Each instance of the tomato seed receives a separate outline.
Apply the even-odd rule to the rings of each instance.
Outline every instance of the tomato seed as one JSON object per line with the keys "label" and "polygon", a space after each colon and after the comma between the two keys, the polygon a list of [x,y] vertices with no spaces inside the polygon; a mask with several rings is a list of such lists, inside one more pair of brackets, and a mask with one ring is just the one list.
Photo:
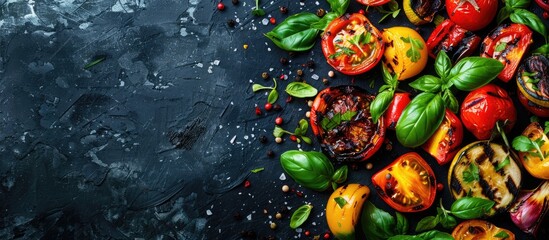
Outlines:
{"label": "tomato seed", "polygon": [[217,4],[217,8],[219,11],[223,11],[225,9],[225,5],[221,2]]}
{"label": "tomato seed", "polygon": [[244,183],[244,187],[247,188],[249,188],[251,186],[251,182],[248,180],[247,179]]}
{"label": "tomato seed", "polygon": [[255,109],[255,114],[257,115],[261,115],[262,113],[261,109],[260,108],[256,106]]}

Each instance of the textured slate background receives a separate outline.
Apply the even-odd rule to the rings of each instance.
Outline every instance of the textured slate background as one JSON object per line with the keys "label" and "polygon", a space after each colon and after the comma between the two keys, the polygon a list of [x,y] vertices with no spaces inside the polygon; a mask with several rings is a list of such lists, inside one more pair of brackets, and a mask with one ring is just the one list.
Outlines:
{"label": "textured slate background", "polygon": [[[267,14],[264,18],[251,16],[254,1],[242,0],[236,5],[224,0],[226,11],[216,11],[216,1],[194,0],[117,0],[97,1],[75,0],[0,0],[0,182],[0,238],[45,239],[238,239],[253,232],[257,238],[310,239],[328,231],[323,210],[330,192],[318,193],[302,188],[285,176],[278,162],[278,155],[288,149],[318,150],[318,143],[299,145],[286,139],[283,144],[275,144],[271,134],[276,116],[284,116],[286,129],[293,129],[308,109],[306,100],[298,99],[286,104],[285,85],[294,79],[299,68],[305,71],[304,80],[323,90],[322,80],[331,68],[327,65],[317,43],[312,51],[290,55],[275,46],[262,35],[274,27],[267,19],[273,17],[280,23],[287,15],[279,13],[278,6],[288,6],[289,14],[329,7],[325,1],[260,1]],[[272,84],[260,77],[264,70],[277,77],[283,74],[289,79],[279,82],[281,112],[265,112],[259,117],[253,109],[266,103],[266,94],[251,92],[251,83]],[[365,170],[363,163],[351,170],[349,181],[370,185],[370,176],[400,154],[412,150],[399,147],[392,132],[387,135],[393,143],[393,150],[382,150],[373,158],[374,170]],[[330,81],[330,85],[355,84],[373,92],[381,83],[378,69],[356,77],[338,75]],[[291,211],[306,202],[314,205],[312,216],[301,229],[293,230],[288,227]],[[447,166],[440,167],[424,153],[420,152],[432,165],[440,182],[445,183]],[[402,12],[398,19],[375,25],[381,28],[397,25],[412,26]],[[512,230],[525,240],[505,215],[490,220]],[[405,215],[413,222],[437,211],[433,208],[423,213]],[[369,199],[379,207],[392,212],[374,192]],[[526,124],[529,114],[522,114],[514,133],[519,133]],[[425,39],[434,27],[428,24],[418,29]],[[106,57],[104,61],[88,69],[83,66],[100,57]],[[374,23],[382,16],[371,8],[369,16]],[[449,206],[451,198],[446,188],[442,193],[445,204]],[[280,189],[285,183],[293,189],[292,193],[283,193]],[[226,25],[229,18],[237,21],[234,29]],[[357,11],[360,7],[353,1],[349,11]],[[281,56],[290,59],[286,66],[279,62]],[[272,149],[277,156],[271,159],[265,154]],[[283,219],[274,219],[275,212],[283,212]],[[516,87],[511,83],[504,86],[514,93]],[[260,136],[268,136],[266,145],[259,142]],[[276,231],[269,228],[269,222],[278,223]],[[256,174],[249,171],[261,167],[266,169]],[[306,229],[312,233],[311,237],[302,236]],[[242,185],[245,179],[252,184],[247,188]],[[312,59],[314,67],[304,65]]]}

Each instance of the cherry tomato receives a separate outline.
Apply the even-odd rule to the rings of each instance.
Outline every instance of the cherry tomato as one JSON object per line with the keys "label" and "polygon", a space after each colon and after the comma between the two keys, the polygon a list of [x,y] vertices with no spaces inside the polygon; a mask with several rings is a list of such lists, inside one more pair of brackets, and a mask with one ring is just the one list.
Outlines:
{"label": "cherry tomato", "polygon": [[548,12],[549,10],[549,1],[547,0],[535,0],[536,3],[546,12]]}
{"label": "cherry tomato", "polygon": [[453,229],[452,235],[455,239],[466,240],[489,239],[496,239],[515,240],[515,235],[510,231],[506,229],[498,227],[489,222],[482,220],[473,220],[468,220],[461,223]]}
{"label": "cherry tomato", "polygon": [[395,127],[404,109],[408,104],[411,100],[410,95],[410,93],[404,92],[398,92],[400,93],[395,93],[393,99],[384,114],[385,121],[385,125],[388,129],[393,130],[395,130]]}
{"label": "cherry tomato", "polygon": [[[538,154],[529,152],[519,152],[519,157],[522,164],[527,171],[533,176],[540,179],[544,179],[549,180],[549,158],[545,157],[542,159]],[[544,140],[540,147],[541,151],[545,153],[549,151],[549,139],[545,133],[543,127],[537,122],[531,122],[522,133],[522,135],[528,137],[530,140],[535,141],[539,139]]]}
{"label": "cherry tomato", "polygon": [[437,186],[435,176],[431,168],[420,155],[414,152],[410,152],[401,156],[386,167],[372,176],[372,182],[377,192],[386,203],[399,212],[418,212],[429,208],[435,199]]}
{"label": "cherry tomato", "polygon": [[382,40],[380,31],[372,25],[368,19],[363,15],[358,13],[346,14],[333,20],[327,27],[322,36],[321,43],[323,53],[329,65],[341,72],[348,75],[355,75],[363,73],[374,67],[381,59],[385,48]]}
{"label": "cherry tomato", "polygon": [[391,1],[389,0],[357,0],[358,3],[368,6],[373,6],[371,7],[379,6],[383,5]]}
{"label": "cherry tomato", "polygon": [[519,100],[521,103],[527,110],[540,117],[549,117],[549,59],[542,55],[535,55],[526,59],[519,68],[517,74],[517,81]]}
{"label": "cherry tomato", "polygon": [[450,162],[453,158],[462,142],[463,138],[463,127],[461,122],[457,116],[453,112],[446,108],[445,116],[444,120],[436,131],[427,142],[422,145],[423,149],[435,158],[440,165],[444,165]]}
{"label": "cherry tomato", "polygon": [[498,9],[498,0],[446,0],[446,8],[449,18],[454,22],[460,26],[468,30],[473,31],[479,30],[487,26],[494,18]]}
{"label": "cherry tomato", "polygon": [[504,64],[504,68],[498,77],[502,81],[507,82],[512,79],[523,56],[533,42],[532,37],[532,31],[526,26],[522,24],[510,23],[512,24],[502,24],[492,31],[482,42],[480,51],[482,57],[492,58],[497,60]]}
{"label": "cherry tomato", "polygon": [[462,103],[460,110],[460,117],[464,125],[477,139],[482,140],[489,139],[495,126],[497,121],[503,121],[508,120],[504,131],[509,132],[515,124],[517,117],[516,110],[513,103],[506,90],[503,89],[494,84],[488,84],[469,93]]}
{"label": "cherry tomato", "polygon": [[461,58],[469,56],[475,51],[481,42],[481,38],[476,35],[472,32],[465,29],[456,24],[449,19],[447,19],[437,26],[426,42],[429,54],[434,59],[440,50],[445,51],[453,62],[458,62]]}
{"label": "cherry tomato", "polygon": [[419,33],[413,29],[406,27],[392,27],[384,30],[382,36],[386,46],[383,59],[383,63],[392,74],[396,74],[398,76],[398,80],[404,80],[412,77],[420,73],[426,66],[428,58],[428,51],[425,42]]}
{"label": "cherry tomato", "polygon": [[332,159],[342,162],[354,162],[366,160],[371,157],[381,146],[384,140],[385,134],[385,128],[383,115],[376,124],[373,123],[369,107],[375,96],[369,94],[364,90],[355,86],[339,86],[326,88],[317,94],[310,112],[310,122],[311,128],[314,134],[318,138],[322,148]]}

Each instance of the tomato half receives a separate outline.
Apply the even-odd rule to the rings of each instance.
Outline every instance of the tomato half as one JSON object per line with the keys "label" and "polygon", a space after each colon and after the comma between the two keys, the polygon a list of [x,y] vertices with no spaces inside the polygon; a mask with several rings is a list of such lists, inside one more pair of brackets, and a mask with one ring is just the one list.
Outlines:
{"label": "tomato half", "polygon": [[534,114],[541,117],[549,117],[549,59],[542,55],[535,55],[526,59],[519,68],[517,74],[517,81],[519,100],[525,108]]}
{"label": "tomato half", "polygon": [[383,116],[374,124],[370,113],[370,105],[375,97],[359,87],[353,86],[339,86],[326,88],[317,94],[310,112],[310,124],[314,134],[318,138],[322,148],[332,159],[341,162],[354,162],[366,160],[372,156],[381,146],[385,137],[385,128]]}
{"label": "tomato half", "polygon": [[389,165],[372,176],[372,182],[377,192],[386,203],[399,212],[418,212],[429,208],[432,204],[436,195],[436,179],[432,169],[418,153],[410,152],[401,156]]}
{"label": "tomato half", "polygon": [[396,125],[404,108],[406,108],[412,99],[410,97],[410,93],[404,92],[397,92],[393,97],[393,99],[389,105],[389,106],[383,115],[385,118],[385,125],[388,129],[395,130]]}
{"label": "tomato half", "polygon": [[371,7],[379,6],[383,5],[391,1],[389,0],[357,0],[358,3],[368,6],[373,6]]}
{"label": "tomato half", "polygon": [[384,51],[384,46],[381,36],[381,32],[374,26],[370,22],[364,15],[357,13],[352,14],[347,14],[335,19],[328,25],[321,38],[322,51],[329,65],[341,72],[348,75],[355,75],[363,73],[371,69],[380,61]]}
{"label": "tomato half", "polygon": [[489,139],[495,127],[497,121],[503,121],[507,120],[507,124],[504,131],[509,132],[515,124],[517,117],[517,113],[514,104],[506,90],[494,84],[488,84],[469,93],[462,103],[460,110],[460,117],[466,129],[472,133],[477,139],[482,140]]}
{"label": "tomato half", "polygon": [[487,26],[494,18],[498,9],[498,0],[446,0],[446,8],[449,18],[454,22],[460,26],[468,30],[473,31],[479,30]]}
{"label": "tomato half", "polygon": [[[533,176],[540,179],[544,179],[549,180],[549,157],[542,159],[540,155],[536,153],[519,152],[519,157],[525,169]],[[541,144],[540,149],[545,153],[549,151],[549,139],[545,133],[541,125],[537,122],[531,122],[522,133],[522,135],[528,137],[530,140],[535,141],[539,139],[543,139],[543,144]]]}
{"label": "tomato half", "polygon": [[429,54],[434,59],[440,50],[445,51],[453,62],[458,62],[461,58],[469,56],[475,51],[481,42],[481,38],[476,35],[472,32],[456,24],[449,19],[447,19],[437,26],[426,42]]}
{"label": "tomato half", "polygon": [[413,29],[406,27],[392,27],[384,30],[382,36],[386,47],[383,56],[383,63],[392,74],[396,74],[398,76],[398,80],[404,80],[412,77],[420,73],[425,67],[427,63],[428,51],[424,40],[420,34]]}
{"label": "tomato half", "polygon": [[449,163],[453,158],[462,142],[463,138],[463,127],[461,122],[457,116],[453,112],[446,108],[445,117],[443,121],[439,127],[436,131],[427,142],[422,145],[423,149],[436,159],[439,164],[442,165]]}
{"label": "tomato half", "polygon": [[523,56],[533,42],[532,37],[532,32],[526,25],[513,23],[511,24],[502,24],[492,31],[482,42],[480,51],[482,57],[492,58],[497,60],[504,64],[504,68],[498,77],[502,81],[507,82],[512,79]]}
{"label": "tomato half", "polygon": [[490,239],[511,240],[515,240],[515,235],[510,231],[504,228],[500,228],[489,222],[482,220],[468,220],[461,223],[453,229],[452,235],[455,239],[466,240]]}

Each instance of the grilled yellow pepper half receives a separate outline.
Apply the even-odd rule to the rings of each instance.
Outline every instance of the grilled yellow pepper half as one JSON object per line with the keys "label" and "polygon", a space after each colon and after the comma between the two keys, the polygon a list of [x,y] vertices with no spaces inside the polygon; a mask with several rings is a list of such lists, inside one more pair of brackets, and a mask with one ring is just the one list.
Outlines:
{"label": "grilled yellow pepper half", "polygon": [[344,240],[355,240],[355,227],[358,222],[363,204],[370,194],[370,190],[367,186],[360,184],[347,184],[336,189],[331,195],[326,206],[326,216],[328,225],[331,231],[337,239]]}

